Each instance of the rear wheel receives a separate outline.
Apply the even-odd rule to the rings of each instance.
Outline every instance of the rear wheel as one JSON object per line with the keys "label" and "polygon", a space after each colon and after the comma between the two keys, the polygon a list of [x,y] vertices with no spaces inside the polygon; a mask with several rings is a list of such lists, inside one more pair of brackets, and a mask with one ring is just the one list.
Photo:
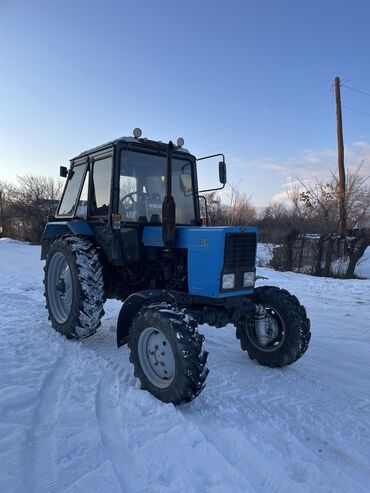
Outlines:
{"label": "rear wheel", "polygon": [[208,372],[206,365],[208,353],[202,349],[204,337],[197,332],[196,323],[190,315],[174,306],[166,303],[159,303],[146,306],[136,315],[130,327],[128,345],[131,351],[130,360],[134,367],[134,375],[140,379],[142,388],[148,391],[163,402],[170,402],[177,404],[189,402],[193,399],[203,390]]}
{"label": "rear wheel", "polygon": [[250,358],[255,360],[262,365],[273,367],[283,367],[291,364],[298,360],[307,350],[310,339],[310,322],[307,316],[305,308],[301,305],[296,297],[285,290],[276,287],[264,286],[255,289],[254,300],[264,311],[266,324],[262,331],[258,331],[258,321],[254,318],[247,318],[240,321],[237,325],[236,335],[240,342],[242,349],[247,351]]}
{"label": "rear wheel", "polygon": [[93,334],[100,325],[100,320],[104,313],[103,306],[105,300],[104,295],[104,286],[102,268],[97,250],[89,240],[75,236],[71,236],[55,240],[49,250],[45,268],[45,289],[46,305],[53,328],[68,338],[84,338]]}

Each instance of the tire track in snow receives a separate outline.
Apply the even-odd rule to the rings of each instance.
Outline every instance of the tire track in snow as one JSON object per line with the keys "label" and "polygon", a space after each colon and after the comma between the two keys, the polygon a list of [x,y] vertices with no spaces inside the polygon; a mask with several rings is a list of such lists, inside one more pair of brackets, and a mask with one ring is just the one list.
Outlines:
{"label": "tire track in snow", "polygon": [[140,471],[130,448],[128,435],[119,416],[118,410],[119,406],[116,388],[112,384],[106,380],[100,382],[96,394],[96,416],[99,428],[102,443],[117,479],[121,487],[122,492],[127,493],[148,493],[153,489],[143,477],[145,471]]}
{"label": "tire track in snow", "polygon": [[[232,341],[219,339],[211,342],[213,353],[217,358],[217,366],[211,364],[211,375],[213,369],[217,376],[207,387],[206,402],[200,409],[195,402],[196,413],[183,412],[184,416],[196,426],[213,445],[222,453],[230,455],[230,459],[242,474],[248,474],[250,480],[257,491],[303,491],[310,483],[311,475],[315,476],[314,484],[319,484],[322,474],[328,474],[336,491],[345,491],[349,483],[362,492],[370,471],[352,443],[353,433],[346,431],[346,449],[338,440],[339,434],[348,428],[346,415],[350,408],[338,406],[333,411],[332,404],[337,398],[335,390],[328,388],[324,394],[316,378],[303,373],[298,369],[271,371],[251,364],[249,375],[238,356],[230,356]],[[321,436],[320,429],[331,436],[329,443]],[[323,409],[320,415],[311,412],[319,405]],[[286,465],[283,473],[277,466],[283,461]],[[335,421],[334,417],[339,417],[339,423]]]}
{"label": "tire track in snow", "polygon": [[[272,493],[285,493],[292,490],[292,486],[296,487],[295,492],[299,491],[299,485],[292,482],[286,476],[282,476],[281,471],[275,466],[273,462],[267,462],[265,450],[261,450],[260,446],[253,433],[252,438],[247,438],[240,428],[237,424],[224,423],[222,419],[215,420],[215,415],[202,419],[196,419],[196,421],[192,421],[194,425],[204,437],[208,445],[216,450],[230,465],[235,471],[245,478],[248,487],[246,491],[254,491],[257,493],[265,492]],[[266,449],[271,447],[268,444]]]}
{"label": "tire track in snow", "polygon": [[219,422],[214,424],[209,421],[198,421],[196,425],[207,441],[208,444],[213,446],[230,464],[236,471],[244,477],[249,486],[246,491],[254,491],[257,493],[265,492],[272,493],[285,493],[291,490],[292,485],[286,478],[281,476],[280,471],[276,470],[273,464],[268,467],[265,466],[266,458],[262,451],[258,449],[258,444],[252,442],[236,436],[228,436],[229,427],[221,426]]}
{"label": "tire track in snow", "polygon": [[[212,443],[208,443],[198,427],[189,426],[187,421],[166,410],[162,416],[162,405],[156,401],[150,404],[154,409],[155,421],[151,423],[147,418],[141,426],[142,415],[140,411],[135,412],[137,422],[132,423],[132,402],[126,402],[127,395],[123,394],[123,399],[119,400],[119,395],[123,382],[128,385],[130,380],[137,381],[130,373],[126,371],[118,376],[113,384],[113,378],[108,381],[100,382],[96,398],[96,404],[97,416],[103,444],[114,472],[121,485],[122,490],[126,493],[132,492],[159,493],[164,490],[171,491],[174,478],[170,476],[168,484],[151,471],[152,463],[145,464],[145,451],[143,457],[135,455],[130,448],[130,438],[135,444],[135,436],[143,434],[148,436],[148,441],[155,443],[160,435],[165,441],[177,428],[185,425],[185,429],[191,436],[193,429],[197,430],[198,439],[205,442],[207,458],[220,461],[233,479],[233,490],[240,492],[250,491],[250,485],[248,480]],[[99,355],[112,370],[112,374],[120,368],[117,362],[111,347],[104,351],[100,340]],[[192,438],[188,440],[181,435],[178,444],[180,448],[185,447],[197,454],[193,449]],[[127,403],[131,422],[129,428],[125,425],[120,413],[125,414]],[[129,478],[125,473],[125,464],[129,464],[129,470],[134,473]],[[165,444],[162,452],[164,460],[169,451]],[[143,404],[140,393],[136,397],[139,406]],[[204,491],[210,492],[215,490],[211,487],[205,486]],[[185,460],[184,469],[189,467],[189,461]],[[163,464],[163,471],[168,470]],[[237,486],[241,484],[245,485],[241,488]],[[186,491],[185,487],[179,491]],[[165,406],[172,407],[171,403]],[[112,449],[117,452],[112,454]],[[147,481],[142,481],[145,476]],[[209,471],[210,476],[213,471]]]}
{"label": "tire track in snow", "polygon": [[[289,369],[289,376],[286,380],[290,382],[291,387],[288,396],[284,393],[276,392],[272,395],[266,392],[262,395],[258,405],[260,409],[266,416],[270,415],[275,426],[279,420],[289,431],[290,442],[300,456],[308,456],[318,464],[318,459],[327,461],[333,475],[347,479],[361,491],[361,485],[365,484],[370,474],[370,468],[367,459],[356,449],[361,443],[366,441],[366,435],[370,438],[366,421],[348,401],[331,388],[324,378],[319,381],[315,378],[294,367]],[[353,422],[355,415],[358,419],[358,428],[352,430],[349,421]],[[296,418],[297,426],[292,427],[292,413]],[[345,448],[338,438],[346,437],[346,443]],[[317,415],[314,410],[318,408],[320,402],[321,414]],[[333,403],[337,399],[340,405],[333,408]],[[350,421],[347,416],[351,416]]]}
{"label": "tire track in snow", "polygon": [[45,376],[39,391],[39,400],[34,412],[33,424],[27,442],[27,449],[25,453],[23,483],[27,492],[42,492],[53,493],[57,491],[56,435],[57,429],[58,411],[60,402],[61,390],[68,368],[63,354],[55,362],[52,368]]}

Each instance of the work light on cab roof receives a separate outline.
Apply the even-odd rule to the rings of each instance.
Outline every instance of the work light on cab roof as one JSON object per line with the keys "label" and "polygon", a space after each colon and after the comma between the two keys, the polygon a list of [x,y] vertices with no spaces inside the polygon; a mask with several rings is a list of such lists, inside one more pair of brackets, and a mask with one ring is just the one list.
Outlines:
{"label": "work light on cab roof", "polygon": [[[142,131],[141,129],[137,127],[138,128],[134,128],[133,132],[133,136],[137,139],[139,139],[142,135]],[[180,136],[177,140],[177,147],[180,148],[184,146],[184,139],[181,137]],[[160,143],[162,143],[162,141],[157,141]]]}
{"label": "work light on cab roof", "polygon": [[141,129],[139,128],[135,128],[133,131],[133,136],[138,139],[139,138],[141,137],[142,133]]}

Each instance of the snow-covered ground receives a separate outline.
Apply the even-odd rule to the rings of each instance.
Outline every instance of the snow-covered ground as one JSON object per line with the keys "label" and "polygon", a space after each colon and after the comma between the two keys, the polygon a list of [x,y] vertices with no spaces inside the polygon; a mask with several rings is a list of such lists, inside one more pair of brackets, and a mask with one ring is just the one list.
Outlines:
{"label": "snow-covered ground", "polygon": [[179,408],[159,402],[149,394],[140,390],[129,363],[127,346],[117,351],[115,344],[115,325],[120,303],[108,301],[102,327],[96,335],[82,342],[68,341],[51,329],[44,306],[42,278],[43,274],[39,248],[6,240],[0,241],[0,492],[126,492],[175,493],[188,492],[368,492],[370,487],[370,280],[332,280],[259,268],[259,274],[270,278],[263,283],[282,286],[295,293],[306,306],[312,322],[312,337],[309,351],[295,365],[281,370],[264,368],[251,361],[240,349],[232,326],[219,330],[204,326],[200,329],[206,336],[210,370],[206,390],[189,405]]}

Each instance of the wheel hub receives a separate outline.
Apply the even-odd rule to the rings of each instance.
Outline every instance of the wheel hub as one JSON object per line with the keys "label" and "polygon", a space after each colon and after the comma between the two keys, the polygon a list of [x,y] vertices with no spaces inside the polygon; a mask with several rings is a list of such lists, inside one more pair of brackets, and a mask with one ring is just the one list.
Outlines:
{"label": "wheel hub", "polygon": [[61,286],[60,294],[66,304],[68,304],[72,302],[72,280],[69,267],[67,263],[64,269],[58,282],[57,288],[56,288],[58,291],[58,286]]}
{"label": "wheel hub", "polygon": [[66,288],[65,283],[63,278],[60,278],[56,286],[56,289],[62,297],[63,294],[65,294]]}
{"label": "wheel hub", "polygon": [[264,351],[276,351],[281,345],[285,338],[285,327],[279,314],[273,309],[267,306],[259,305],[256,314],[253,325],[248,327],[247,331],[251,331],[248,334],[252,343]]}
{"label": "wheel hub", "polygon": [[57,252],[53,256],[50,261],[48,272],[48,298],[49,308],[56,321],[61,324],[65,323],[69,316],[72,306],[73,283],[70,268],[66,258],[61,252]]}
{"label": "wheel hub", "polygon": [[270,343],[278,336],[279,332],[279,328],[277,323],[275,319],[269,315],[267,316],[268,330],[268,334],[267,332],[268,338],[268,343]]}
{"label": "wheel hub", "polygon": [[276,322],[270,315],[266,314],[265,318],[256,320],[256,334],[258,341],[262,346],[266,346],[272,342],[278,336],[279,332],[279,328]]}
{"label": "wheel hub", "polygon": [[173,380],[175,373],[175,363],[174,354],[167,338],[161,331],[155,328],[149,327],[144,329],[139,338],[138,345],[139,360],[142,368],[146,376],[150,381],[154,385],[161,388],[165,388],[169,386]]}

